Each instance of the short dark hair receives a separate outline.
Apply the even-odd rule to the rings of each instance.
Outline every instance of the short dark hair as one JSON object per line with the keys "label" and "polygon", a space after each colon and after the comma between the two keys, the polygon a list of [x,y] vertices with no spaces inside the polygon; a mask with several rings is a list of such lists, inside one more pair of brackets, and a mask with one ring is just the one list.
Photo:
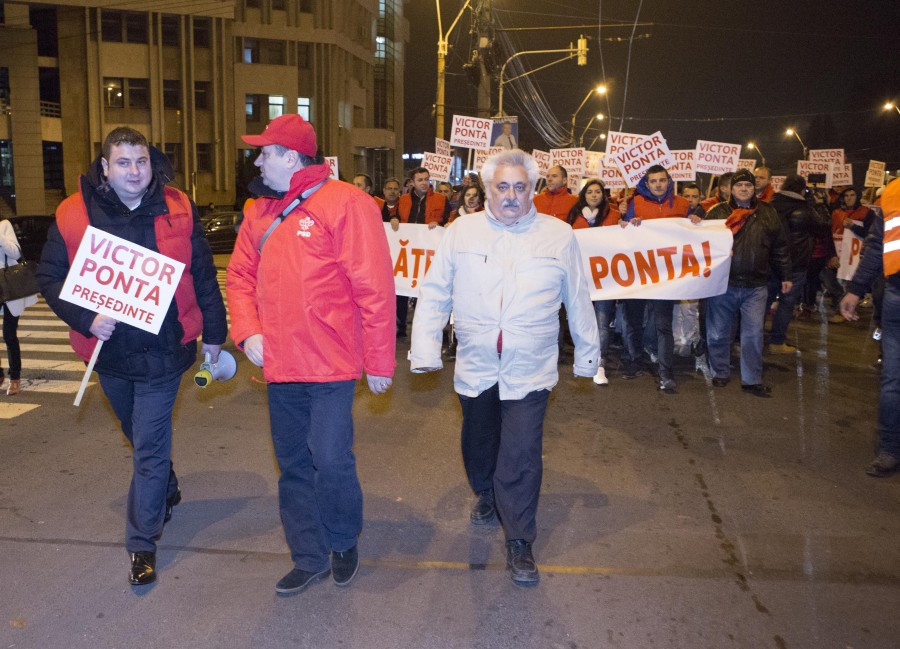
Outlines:
{"label": "short dark hair", "polygon": [[550,168],[557,168],[561,170],[563,176],[566,180],[568,177],[568,173],[566,169],[566,168],[561,165],[553,165],[555,166]]}
{"label": "short dark hair", "polygon": [[695,182],[691,182],[684,185],[683,185],[681,189],[682,193],[687,189],[695,189],[699,191],[697,192],[700,192],[700,188]]}
{"label": "short dark hair", "polygon": [[794,173],[793,173],[786,176],[781,186],[781,191],[786,191],[801,194],[806,190],[807,182],[804,177]]}
{"label": "short dark hair", "polygon": [[430,176],[430,172],[427,168],[420,166],[410,171],[408,176],[409,180],[413,180],[415,176],[422,173],[426,173]]}
{"label": "short dark hair", "polygon": [[393,182],[397,183],[400,188],[402,189],[402,184],[397,177],[390,177],[386,179],[382,185],[383,189],[388,183]]}
{"label": "short dark hair", "polygon": [[669,176],[668,172],[664,166],[656,164],[647,169],[645,173],[645,177],[655,173],[661,173],[659,172],[665,173],[667,177]]}
{"label": "short dark hair", "polygon": [[724,182],[730,185],[734,172],[726,172],[719,176],[718,185]]}
{"label": "short dark hair", "polygon": [[366,173],[356,173],[353,178],[362,176],[365,180],[365,186],[371,189],[374,185],[372,178]]}
{"label": "short dark hair", "polygon": [[149,150],[149,144],[146,137],[140,132],[130,127],[117,127],[110,132],[104,140],[102,147],[102,157],[109,160],[112,147],[122,144],[127,144],[133,146],[143,146]]}

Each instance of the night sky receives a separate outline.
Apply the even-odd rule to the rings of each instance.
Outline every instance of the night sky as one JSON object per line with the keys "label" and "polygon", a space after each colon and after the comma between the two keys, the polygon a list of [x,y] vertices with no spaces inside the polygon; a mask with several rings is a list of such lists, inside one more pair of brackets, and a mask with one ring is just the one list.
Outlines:
{"label": "night sky", "polygon": [[[785,128],[794,126],[809,148],[843,148],[859,181],[870,158],[887,162],[889,171],[900,169],[900,114],[882,109],[886,100],[900,102],[900,0],[753,2],[735,0],[731,2],[644,0],[638,21],[654,25],[638,26],[633,44],[623,131],[648,134],[661,130],[671,149],[693,148],[696,139],[758,144],[775,173],[792,171],[803,150],[796,139],[785,136]],[[612,115],[612,130],[620,130],[629,36],[639,0],[493,0],[494,16],[506,27],[597,25],[602,6],[603,38],[625,37],[623,42],[602,41],[603,61],[610,91],[609,102],[592,98],[579,114],[576,138],[596,111]],[[410,29],[405,76],[405,152],[433,150],[437,28],[435,1],[414,0],[404,3]],[[583,32],[590,40],[587,67],[569,60],[532,75],[558,119],[566,124],[589,89],[603,80],[595,26],[578,29],[509,32],[517,51],[565,48]],[[451,35],[447,62],[446,125],[448,131],[453,114],[475,115],[476,96],[462,69],[473,45],[467,13]],[[520,116],[520,140],[523,149],[546,148],[507,88],[503,112]],[[462,0],[440,0],[445,30],[463,5]],[[527,55],[520,58],[527,71],[549,62],[560,55]],[[627,24],[627,28],[605,28],[608,23]],[[740,157],[755,157],[745,146]]]}

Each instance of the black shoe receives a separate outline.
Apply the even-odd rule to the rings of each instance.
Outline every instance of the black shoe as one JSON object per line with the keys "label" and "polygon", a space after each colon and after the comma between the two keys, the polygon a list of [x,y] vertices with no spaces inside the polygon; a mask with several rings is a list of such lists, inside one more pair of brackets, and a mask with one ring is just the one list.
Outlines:
{"label": "black shoe", "polygon": [[659,390],[667,394],[676,394],[677,392],[676,384],[674,380],[670,378],[666,379],[661,378],[659,382]]}
{"label": "black shoe", "polygon": [[348,586],[358,572],[359,562],[357,546],[355,546],[343,552],[332,551],[332,574],[335,584],[339,586]]}
{"label": "black shoe", "polygon": [[624,369],[622,374],[622,378],[626,380],[631,380],[635,379],[644,375],[645,373],[642,368],[634,367]]}
{"label": "black shoe", "polygon": [[173,512],[173,508],[180,503],[182,499],[182,495],[180,490],[177,490],[172,497],[167,499],[166,503],[164,519],[164,524],[169,522],[171,520]]}
{"label": "black shoe", "polygon": [[729,378],[717,378],[712,378],[712,385],[715,387],[723,387],[727,386],[729,382]]}
{"label": "black shoe", "polygon": [[873,477],[887,477],[900,470],[900,458],[894,456],[881,450],[867,469],[866,474]]}
{"label": "black shoe", "polygon": [[745,384],[741,386],[743,391],[759,397],[768,398],[771,396],[771,389],[769,386],[762,384],[753,384],[749,385]]}
{"label": "black shoe", "polygon": [[525,587],[536,586],[539,581],[539,572],[532,553],[531,544],[521,539],[506,541],[507,555],[507,568],[510,572],[512,580],[516,585]]}
{"label": "black shoe", "polygon": [[330,574],[331,570],[328,568],[318,572],[310,572],[295,568],[277,582],[275,589],[277,593],[282,595],[295,594],[301,592],[314,582],[326,577]]}
{"label": "black shoe", "polygon": [[129,576],[129,583],[132,585],[146,585],[152,583],[156,580],[155,562],[156,558],[155,552],[145,551],[140,552],[130,553],[131,565]]}
{"label": "black shoe", "polygon": [[472,523],[478,525],[486,524],[495,520],[496,516],[496,511],[493,488],[478,493],[478,499],[471,511],[470,518]]}

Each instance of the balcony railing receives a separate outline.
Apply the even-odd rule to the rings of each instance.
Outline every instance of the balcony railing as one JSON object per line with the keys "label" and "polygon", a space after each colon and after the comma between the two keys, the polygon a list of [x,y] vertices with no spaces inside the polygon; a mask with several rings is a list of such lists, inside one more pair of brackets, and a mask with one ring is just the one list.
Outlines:
{"label": "balcony railing", "polygon": [[61,118],[61,103],[44,101],[40,101],[40,112],[41,116],[46,117]]}

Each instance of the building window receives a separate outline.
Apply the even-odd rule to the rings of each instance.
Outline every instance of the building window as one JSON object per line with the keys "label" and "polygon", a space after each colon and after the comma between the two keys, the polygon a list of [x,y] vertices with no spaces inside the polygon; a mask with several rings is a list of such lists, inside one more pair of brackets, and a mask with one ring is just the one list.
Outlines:
{"label": "building window", "polygon": [[125,16],[125,24],[126,42],[133,43],[145,44],[149,42],[148,33],[148,19],[147,14],[139,13],[127,13]]}
{"label": "building window", "polygon": [[112,78],[106,77],[103,82],[104,96],[104,105],[108,108],[123,108],[125,104],[124,95],[124,80],[121,78]]}
{"label": "building window", "polygon": [[194,105],[196,109],[209,109],[210,103],[210,83],[203,81],[195,81],[194,96]]}
{"label": "building window", "polygon": [[312,121],[311,118],[311,99],[304,97],[298,97],[297,102],[298,114],[300,115],[308,122]]}
{"label": "building window", "polygon": [[299,5],[299,11],[305,13],[313,13],[312,0],[300,0]]}
{"label": "building window", "polygon": [[163,80],[163,102],[164,108],[171,109],[181,109],[181,81],[176,79],[177,80]]}
{"label": "building window", "polygon": [[285,45],[284,41],[274,40],[260,40],[259,62],[264,64],[281,65],[285,65]]}
{"label": "building window", "polygon": [[309,69],[311,66],[311,46],[307,43],[297,43],[297,67],[301,69]]}
{"label": "building window", "polygon": [[260,0],[245,0],[245,6],[248,8],[254,8],[259,9],[260,7]]}
{"label": "building window", "polygon": [[212,164],[212,144],[206,143],[196,143],[196,165],[197,171],[204,172],[209,172],[213,171]]}
{"label": "building window", "polygon": [[208,18],[199,18],[195,17],[193,20],[193,39],[195,47],[209,48],[211,44],[211,20]]}
{"label": "building window", "polygon": [[362,107],[354,105],[353,110],[353,126],[362,128],[365,124],[364,115],[364,111]]}
{"label": "building window", "polygon": [[272,10],[286,10],[286,0],[272,0]]}
{"label": "building window", "polygon": [[164,151],[172,165],[173,169],[177,174],[183,171],[183,166],[182,145],[179,143],[166,142],[164,146]]}
{"label": "building window", "polygon": [[285,96],[270,95],[268,99],[269,113],[269,120],[274,119],[284,114],[285,104]]}
{"label": "building window", "polygon": [[243,62],[250,64],[259,62],[259,43],[257,39],[251,38],[243,38]]}
{"label": "building window", "polygon": [[247,121],[259,121],[261,118],[261,113],[260,109],[262,96],[257,94],[247,94],[245,97],[245,113]]}
{"label": "building window", "polygon": [[122,17],[122,13],[117,11],[109,11],[103,10],[101,17],[101,32],[102,40],[106,42],[123,42]]}
{"label": "building window", "polygon": [[129,108],[149,108],[150,104],[149,79],[139,78],[127,78],[128,102]]}
{"label": "building window", "polygon": [[178,16],[166,15],[161,16],[161,39],[162,45],[176,47],[180,46],[181,20]]}

